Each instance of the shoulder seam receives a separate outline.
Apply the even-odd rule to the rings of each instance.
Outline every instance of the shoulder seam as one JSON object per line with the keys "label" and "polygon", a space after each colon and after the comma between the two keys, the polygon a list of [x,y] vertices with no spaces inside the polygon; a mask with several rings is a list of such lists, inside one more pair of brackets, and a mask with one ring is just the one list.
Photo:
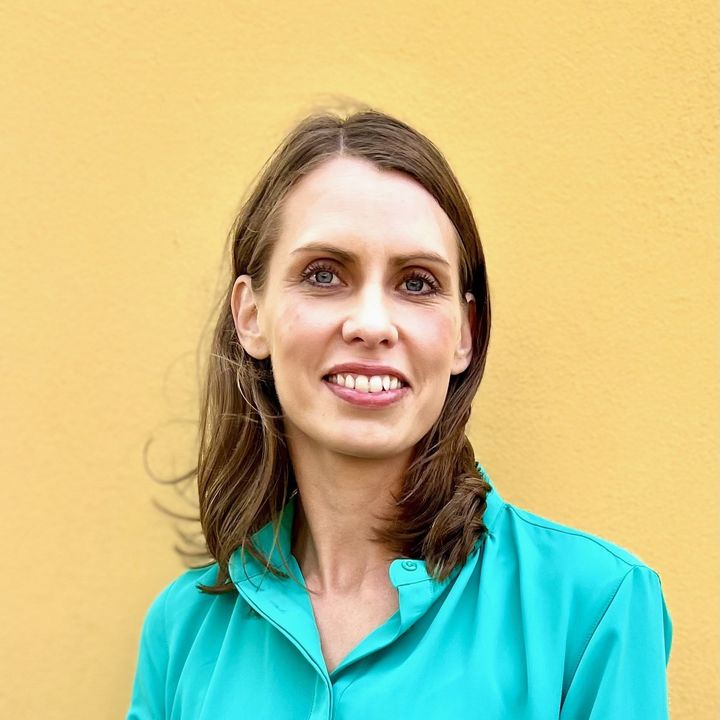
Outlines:
{"label": "shoulder seam", "polygon": [[644,566],[638,565],[634,565],[623,575],[619,582],[599,616],[588,636],[579,655],[574,667],[565,695],[567,695],[577,673],[578,668],[582,660],[593,637],[625,581],[633,572],[636,568]]}
{"label": "shoulder seam", "polygon": [[632,563],[619,555],[612,549],[598,539],[587,533],[570,528],[565,528],[555,527],[533,521],[521,514],[524,511],[509,504],[508,506],[520,520],[530,525],[557,532],[582,538],[591,541],[630,567],[630,569],[637,567],[645,567],[652,570],[648,565],[641,561]]}

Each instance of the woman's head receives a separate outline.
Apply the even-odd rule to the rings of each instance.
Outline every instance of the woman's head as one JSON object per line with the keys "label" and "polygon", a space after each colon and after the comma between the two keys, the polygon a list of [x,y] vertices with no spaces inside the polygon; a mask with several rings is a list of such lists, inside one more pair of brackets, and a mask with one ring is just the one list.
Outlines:
{"label": "woman's head", "polygon": [[[383,169],[363,158],[337,153],[303,176],[283,199],[280,224],[272,241],[261,290],[246,273],[236,279],[230,305],[243,349],[255,359],[270,358],[275,389],[284,417],[284,432],[289,445],[313,453],[330,452],[381,459],[393,455],[407,455],[434,424],[443,408],[450,377],[464,372],[471,360],[475,303],[471,292],[461,293],[458,268],[460,251],[454,226],[432,195],[404,172]],[[359,374],[358,390],[378,390],[353,398],[354,392],[334,393],[339,381],[352,386]],[[379,385],[383,375],[402,378],[405,388],[388,392]],[[367,368],[339,374],[333,368],[348,364],[366,364]],[[370,379],[370,388],[361,379]]]}
{"label": "woman's head", "polygon": [[[444,157],[430,141],[403,122],[368,109],[343,118],[329,112],[311,115],[291,131],[266,165],[232,228],[232,271],[215,333],[204,400],[198,474],[201,520],[208,550],[220,567],[218,586],[227,579],[227,558],[239,545],[262,560],[249,537],[277,514],[295,485],[287,442],[303,442],[315,450],[378,458],[405,453],[409,461],[394,520],[377,529],[376,538],[407,555],[423,557],[440,578],[465,558],[483,528],[482,517],[488,485],[480,478],[464,429],[484,370],[490,330],[489,292],[481,244],[468,202]],[[338,396],[327,383],[335,365],[349,363],[389,366],[409,383],[386,407],[362,407]]]}

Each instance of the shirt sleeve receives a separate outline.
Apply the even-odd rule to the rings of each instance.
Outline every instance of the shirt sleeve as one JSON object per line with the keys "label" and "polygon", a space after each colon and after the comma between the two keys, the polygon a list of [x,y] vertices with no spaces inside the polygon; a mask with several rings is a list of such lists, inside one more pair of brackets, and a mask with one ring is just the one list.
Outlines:
{"label": "shirt sleeve", "polygon": [[669,717],[666,670],[669,660],[672,637],[672,622],[663,596],[659,575],[648,566],[634,566],[624,577],[591,636],[582,655],[561,707],[560,720],[605,720],[609,718],[622,718],[626,720],[665,720]]}
{"label": "shirt sleeve", "polygon": [[167,586],[154,600],[146,613],[142,628],[130,706],[126,720],[165,720],[165,696],[168,661],[168,650],[165,619],[167,596],[171,586]]}

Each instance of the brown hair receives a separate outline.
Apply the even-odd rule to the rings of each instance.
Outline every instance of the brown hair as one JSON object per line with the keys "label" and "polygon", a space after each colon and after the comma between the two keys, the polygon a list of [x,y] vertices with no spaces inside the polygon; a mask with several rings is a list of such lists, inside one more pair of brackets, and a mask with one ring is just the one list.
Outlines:
{"label": "brown hair", "polygon": [[240,547],[278,576],[285,577],[252,542],[252,535],[270,521],[277,524],[280,512],[297,486],[283,433],[282,412],[274,387],[270,358],[258,361],[246,352],[237,339],[230,302],[234,281],[241,274],[250,274],[254,291],[261,293],[265,284],[270,257],[278,231],[283,201],[296,182],[326,161],[339,155],[365,159],[382,169],[400,171],[412,177],[432,195],[455,226],[458,241],[461,302],[465,304],[465,292],[472,292],[477,303],[471,363],[463,373],[451,376],[443,409],[429,432],[417,443],[412,460],[405,472],[400,497],[396,498],[396,515],[375,531],[375,540],[404,556],[424,559],[431,574],[440,581],[465,560],[480,536],[488,530],[482,521],[490,488],[476,467],[473,448],[464,431],[484,371],[491,325],[489,288],[481,242],[469,203],[444,156],[430,140],[403,122],[384,113],[364,107],[343,117],[329,110],[312,112],[287,134],[263,168],[230,229],[231,271],[219,311],[201,397],[200,438],[196,472],[200,513],[206,555],[218,564],[217,584],[199,586],[206,593],[220,593],[235,590],[228,573],[229,556]]}

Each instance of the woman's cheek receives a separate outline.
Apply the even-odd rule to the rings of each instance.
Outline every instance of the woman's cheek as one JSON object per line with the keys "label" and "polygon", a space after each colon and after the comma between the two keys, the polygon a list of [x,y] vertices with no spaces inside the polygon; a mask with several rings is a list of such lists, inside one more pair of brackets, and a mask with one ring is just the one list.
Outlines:
{"label": "woman's cheek", "polygon": [[328,304],[306,295],[301,294],[288,297],[288,301],[285,307],[285,314],[294,323],[298,326],[303,326],[308,328],[319,327],[329,324],[332,313],[332,308]]}
{"label": "woman's cheek", "polygon": [[287,301],[279,306],[275,321],[276,337],[283,342],[297,343],[305,339],[308,333],[318,321],[318,312],[301,300],[295,302]]}
{"label": "woman's cheek", "polygon": [[412,325],[409,332],[413,339],[413,344],[417,347],[423,349],[426,357],[437,356],[438,363],[442,364],[449,347],[455,348],[455,324],[450,314],[440,313],[436,314],[424,314],[413,318]]}

